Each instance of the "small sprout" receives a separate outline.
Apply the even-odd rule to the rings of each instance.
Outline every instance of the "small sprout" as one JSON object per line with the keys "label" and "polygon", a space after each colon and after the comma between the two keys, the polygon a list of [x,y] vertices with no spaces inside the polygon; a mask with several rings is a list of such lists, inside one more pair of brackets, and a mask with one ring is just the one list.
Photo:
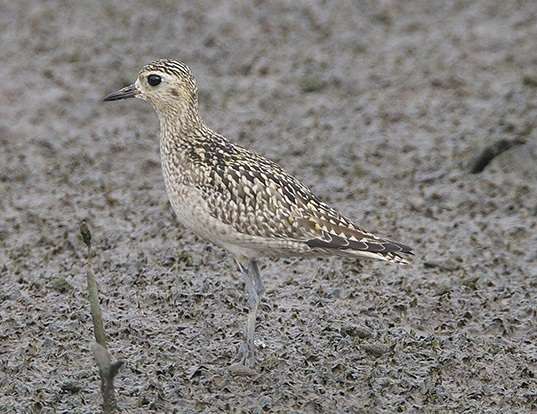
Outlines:
{"label": "small sprout", "polygon": [[60,387],[62,391],[72,393],[70,394],[75,394],[79,392],[80,392],[81,388],[77,383],[70,381],[65,381]]}
{"label": "small sprout", "polygon": [[436,338],[434,338],[431,343],[431,346],[433,350],[437,350],[441,349],[441,345],[439,340]]}
{"label": "small sprout", "polygon": [[362,344],[362,349],[369,354],[370,354],[376,357],[379,357],[389,352],[390,348],[387,346],[381,343],[371,343],[367,344]]}
{"label": "small sprout", "polygon": [[537,75],[527,74],[525,75],[524,75],[522,80],[524,85],[530,87],[537,88]]}
{"label": "small sprout", "polygon": [[120,360],[112,362],[112,358],[106,346],[106,338],[98,294],[98,286],[90,255],[91,243],[91,233],[88,225],[85,219],[80,222],[79,230],[82,240],[88,249],[88,256],[86,261],[87,269],[87,287],[88,299],[90,303],[90,308],[94,329],[94,334],[96,342],[93,349],[101,380],[101,391],[103,399],[103,410],[104,414],[110,414],[116,412],[118,408],[116,402],[114,383],[114,379],[124,362]]}
{"label": "small sprout", "polygon": [[364,177],[364,176],[368,175],[368,171],[361,165],[357,163],[356,163],[353,168],[353,175],[357,177],[358,178]]}
{"label": "small sprout", "polygon": [[73,288],[70,283],[68,283],[66,279],[60,276],[59,276],[52,278],[49,284],[50,288],[60,293],[66,293],[74,289]]}
{"label": "small sprout", "polygon": [[319,91],[323,89],[325,85],[325,84],[321,78],[316,76],[306,76],[299,80],[299,85],[303,93],[310,93]]}
{"label": "small sprout", "polygon": [[373,332],[368,328],[362,325],[354,324],[350,324],[343,326],[341,330],[343,334],[348,335],[352,337],[356,337],[364,339],[369,338],[373,336]]}

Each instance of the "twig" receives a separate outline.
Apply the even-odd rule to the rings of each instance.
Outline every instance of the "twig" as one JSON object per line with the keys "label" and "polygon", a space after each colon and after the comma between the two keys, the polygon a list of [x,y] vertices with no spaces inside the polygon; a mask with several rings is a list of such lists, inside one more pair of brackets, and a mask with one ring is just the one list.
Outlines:
{"label": "twig", "polygon": [[103,396],[103,410],[106,414],[115,412],[117,408],[114,385],[114,379],[123,363],[123,361],[119,360],[115,362],[112,362],[110,353],[106,348],[98,343],[95,343],[93,349],[95,358],[98,366],[101,379],[101,392]]}
{"label": "twig", "polygon": [[112,363],[112,358],[107,348],[105,331],[98,296],[98,288],[91,260],[91,233],[85,219],[80,223],[80,233],[83,241],[88,248],[86,261],[87,267],[87,286],[88,296],[94,328],[94,333],[96,341],[93,348],[94,356],[98,367],[101,380],[101,391],[103,398],[103,410],[105,414],[110,414],[117,411],[117,406],[114,385],[114,379],[124,362],[120,360]]}
{"label": "twig", "polygon": [[515,146],[521,145],[526,143],[525,139],[518,138],[513,140],[502,139],[494,143],[487,147],[473,160],[470,172],[476,174],[482,172],[486,167],[493,159],[499,155]]}

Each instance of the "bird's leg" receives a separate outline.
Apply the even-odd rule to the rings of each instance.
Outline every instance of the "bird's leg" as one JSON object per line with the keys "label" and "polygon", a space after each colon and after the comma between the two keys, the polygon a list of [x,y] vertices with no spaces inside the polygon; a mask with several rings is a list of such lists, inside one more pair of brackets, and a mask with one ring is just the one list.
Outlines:
{"label": "bird's leg", "polygon": [[265,290],[263,282],[261,278],[257,263],[256,261],[252,260],[249,265],[254,276],[254,282],[255,288],[260,300],[261,298],[264,294]]}
{"label": "bird's leg", "polygon": [[246,266],[239,262],[239,267],[243,276],[245,284],[245,290],[248,296],[248,304],[249,310],[246,329],[246,339],[239,349],[239,358],[241,363],[249,368],[253,368],[255,365],[255,347],[254,340],[257,311],[260,300],[260,296],[258,293],[263,291],[263,285],[260,278],[256,262],[252,260],[247,263]]}

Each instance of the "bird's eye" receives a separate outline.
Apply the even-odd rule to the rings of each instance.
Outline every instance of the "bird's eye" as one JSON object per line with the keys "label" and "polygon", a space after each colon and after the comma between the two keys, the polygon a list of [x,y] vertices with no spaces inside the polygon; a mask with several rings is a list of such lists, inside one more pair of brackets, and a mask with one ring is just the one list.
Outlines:
{"label": "bird's eye", "polygon": [[147,77],[148,84],[152,86],[156,86],[160,84],[161,82],[161,77],[158,75],[152,74]]}

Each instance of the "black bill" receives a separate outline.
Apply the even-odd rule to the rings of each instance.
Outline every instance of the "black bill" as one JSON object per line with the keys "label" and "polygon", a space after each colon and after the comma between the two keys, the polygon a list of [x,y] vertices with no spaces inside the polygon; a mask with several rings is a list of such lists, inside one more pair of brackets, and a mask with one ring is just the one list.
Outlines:
{"label": "black bill", "polygon": [[117,91],[111,93],[105,97],[104,96],[103,101],[112,101],[130,98],[135,97],[138,93],[138,92],[134,84],[125,87]]}

